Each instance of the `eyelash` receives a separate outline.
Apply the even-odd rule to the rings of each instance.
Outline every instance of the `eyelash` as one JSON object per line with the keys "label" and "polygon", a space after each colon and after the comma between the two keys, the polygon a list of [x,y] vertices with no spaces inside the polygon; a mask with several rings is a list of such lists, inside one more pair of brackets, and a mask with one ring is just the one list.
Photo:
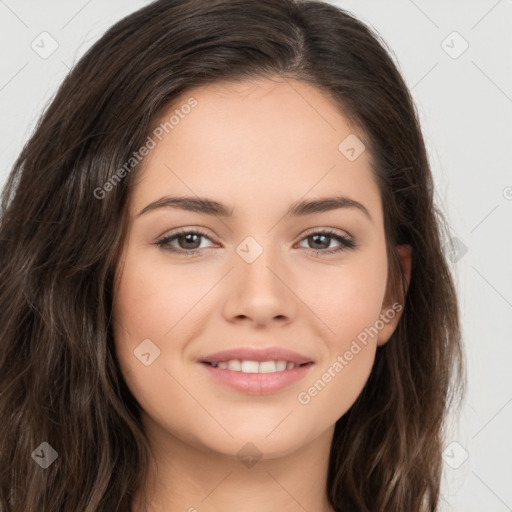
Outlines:
{"label": "eyelash", "polygon": [[[200,230],[194,229],[196,230],[183,230],[164,237],[156,242],[155,245],[173,253],[180,254],[189,257],[193,257],[197,255],[201,252],[201,249],[185,250],[181,249],[171,248],[170,242],[182,235],[193,234],[202,236],[206,238],[211,239],[208,235]],[[308,249],[317,254],[329,255],[358,247],[358,245],[352,240],[332,230],[327,229],[325,230],[315,231],[308,234],[300,240],[301,241],[312,236],[317,234],[326,235],[342,244],[336,249],[322,250]]]}

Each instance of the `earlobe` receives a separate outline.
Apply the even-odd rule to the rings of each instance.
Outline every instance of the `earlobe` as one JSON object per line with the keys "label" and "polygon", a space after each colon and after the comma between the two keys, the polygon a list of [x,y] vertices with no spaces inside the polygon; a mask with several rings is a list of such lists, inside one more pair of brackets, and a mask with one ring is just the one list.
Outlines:
{"label": "earlobe", "polygon": [[[395,302],[392,304],[385,304],[381,310],[380,319],[384,325],[382,329],[380,329],[377,338],[377,345],[380,346],[384,345],[391,337],[397,326],[404,309],[405,297],[402,297],[400,302]],[[401,267],[406,281],[405,285],[406,289],[405,292],[407,292],[411,276],[412,256],[412,249],[410,245],[406,244],[395,247],[399,258]]]}

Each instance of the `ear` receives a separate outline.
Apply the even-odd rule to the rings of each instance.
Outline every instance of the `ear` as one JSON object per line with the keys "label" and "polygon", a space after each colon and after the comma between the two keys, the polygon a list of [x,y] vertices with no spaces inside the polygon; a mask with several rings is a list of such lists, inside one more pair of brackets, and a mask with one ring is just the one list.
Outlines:
{"label": "ear", "polygon": [[[379,330],[377,338],[377,345],[382,346],[388,341],[395,330],[404,309],[405,297],[402,291],[401,280],[399,277],[398,284],[392,282],[400,291],[399,295],[400,300],[390,304],[391,301],[386,300],[390,295],[388,289],[379,318],[383,325],[383,328]],[[406,244],[395,247],[398,256],[401,268],[406,280],[405,286],[406,288],[405,293],[407,292],[411,275],[412,249],[410,245]]]}

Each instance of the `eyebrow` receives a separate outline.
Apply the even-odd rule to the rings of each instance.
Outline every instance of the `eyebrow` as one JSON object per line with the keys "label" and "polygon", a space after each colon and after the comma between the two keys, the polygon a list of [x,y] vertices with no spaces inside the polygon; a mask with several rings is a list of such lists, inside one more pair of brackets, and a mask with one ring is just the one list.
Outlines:
{"label": "eyebrow", "polygon": [[[139,213],[138,216],[151,211],[161,208],[174,208],[208,215],[224,217],[232,217],[233,213],[233,207],[229,208],[225,205],[217,201],[207,198],[186,196],[178,197],[165,196],[145,206]],[[295,217],[302,216],[329,211],[342,208],[354,208],[359,210],[372,222],[374,222],[367,208],[362,204],[352,199],[343,196],[325,197],[324,198],[298,201],[291,204],[285,215]]]}

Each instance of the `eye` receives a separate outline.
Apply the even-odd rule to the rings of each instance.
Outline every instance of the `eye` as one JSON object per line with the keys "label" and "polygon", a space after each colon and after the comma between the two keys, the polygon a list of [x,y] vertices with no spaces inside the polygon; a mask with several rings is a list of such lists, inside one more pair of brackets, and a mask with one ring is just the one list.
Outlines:
{"label": "eye", "polygon": [[[197,229],[195,230],[184,230],[165,236],[154,244],[170,252],[181,254],[187,256],[196,256],[206,247],[201,247],[201,238],[205,238],[211,241],[207,234]],[[358,245],[350,238],[340,234],[332,230],[323,230],[310,233],[301,240],[311,241],[315,247],[309,249],[316,254],[330,254],[339,252],[350,249],[354,249]],[[338,241],[339,246],[334,248],[328,249],[332,240]],[[178,247],[172,245],[175,241],[178,245]]]}
{"label": "eye", "polygon": [[[327,230],[316,231],[311,233],[301,240],[311,241],[311,242],[315,247],[310,249],[316,254],[331,254],[354,248],[358,245],[350,238],[340,234],[335,231],[327,229]],[[340,245],[334,248],[326,250],[329,246],[332,240],[337,241]]]}
{"label": "eye", "polygon": [[[183,230],[176,233],[163,237],[154,244],[171,252],[183,254],[187,256],[194,256],[200,252],[201,238],[209,238],[205,233],[199,230]],[[177,248],[171,245],[171,243],[176,241],[181,247]]]}

